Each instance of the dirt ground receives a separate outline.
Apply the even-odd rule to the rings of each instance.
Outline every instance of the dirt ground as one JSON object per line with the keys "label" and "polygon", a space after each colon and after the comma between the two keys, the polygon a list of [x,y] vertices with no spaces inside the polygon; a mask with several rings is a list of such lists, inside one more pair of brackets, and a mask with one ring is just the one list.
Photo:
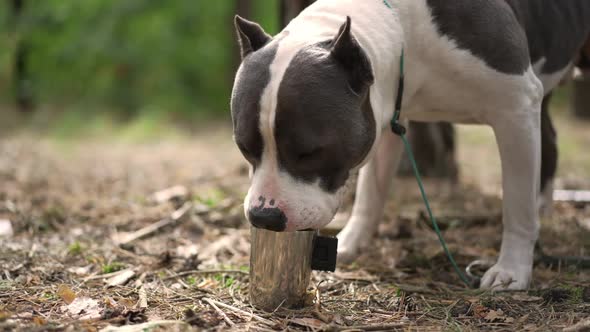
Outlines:
{"label": "dirt ground", "polygon": [[[453,272],[426,220],[414,179],[398,179],[374,245],[353,265],[340,266],[335,273],[314,273],[309,308],[301,310],[278,309],[272,313],[259,312],[248,304],[249,229],[243,218],[242,200],[248,184],[247,168],[232,143],[229,128],[218,125],[188,138],[165,139],[140,143],[119,142],[115,140],[64,142],[22,134],[0,139],[0,220],[10,220],[15,235],[0,239],[0,331],[91,331],[206,330],[375,331],[380,330],[437,331],[441,330],[550,331],[568,328],[579,332],[590,317],[590,270],[574,265],[537,263],[530,292],[493,293],[467,289]],[[430,180],[427,187],[448,244],[462,268],[477,259],[496,257],[501,238],[500,166],[490,131],[472,128],[460,128],[461,183],[455,185]],[[540,243],[545,251],[553,255],[590,256],[590,205],[557,203],[552,217],[544,219]],[[590,126],[560,118],[558,125],[571,135],[563,139],[562,167],[556,187],[575,189],[590,188],[589,152],[580,153],[590,144]],[[142,236],[136,232],[154,224],[160,226]],[[400,229],[392,227],[393,220],[399,220]]]}

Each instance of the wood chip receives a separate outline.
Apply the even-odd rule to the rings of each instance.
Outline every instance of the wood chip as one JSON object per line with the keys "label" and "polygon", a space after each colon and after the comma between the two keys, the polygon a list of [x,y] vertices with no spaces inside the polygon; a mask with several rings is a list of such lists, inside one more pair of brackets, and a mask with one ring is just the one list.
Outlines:
{"label": "wood chip", "polygon": [[148,306],[147,298],[147,294],[145,289],[143,285],[139,288],[138,294],[139,296],[138,307],[141,308],[147,308]]}
{"label": "wood chip", "polygon": [[179,185],[175,186],[157,192],[152,195],[152,199],[156,202],[161,204],[172,200],[178,198],[185,198],[189,193],[188,189],[183,186]]}
{"label": "wood chip", "polygon": [[118,286],[126,284],[129,280],[135,276],[136,272],[131,269],[125,269],[127,270],[117,271],[120,272],[116,275],[106,280],[107,286],[111,287],[116,286]]}
{"label": "wood chip", "polygon": [[11,221],[9,220],[4,219],[0,219],[0,237],[11,237],[15,234],[14,233]]}

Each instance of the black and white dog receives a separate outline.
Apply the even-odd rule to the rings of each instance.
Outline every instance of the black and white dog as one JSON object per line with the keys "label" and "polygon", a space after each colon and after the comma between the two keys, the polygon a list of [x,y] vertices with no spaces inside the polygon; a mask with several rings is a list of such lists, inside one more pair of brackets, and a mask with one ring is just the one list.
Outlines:
{"label": "black and white dog", "polygon": [[[527,288],[531,279],[534,247],[539,231],[539,207],[541,183],[541,103],[544,95],[550,92],[570,69],[574,60],[590,34],[590,0],[319,0],[303,12],[275,37],[268,36],[259,25],[236,16],[236,21],[243,61],[237,73],[231,103],[235,142],[252,166],[251,186],[245,200],[245,214],[254,226],[277,231],[291,231],[321,228],[332,220],[352,179],[360,168],[356,197],[351,218],[339,236],[339,260],[351,260],[369,244],[378,224],[402,148],[399,138],[390,132],[389,123],[393,114],[399,75],[400,54],[404,48],[406,83],[402,116],[404,120],[435,121],[490,125],[494,130],[502,161],[503,187],[503,238],[498,262],[485,274],[481,284],[483,288],[519,290]],[[547,191],[551,191],[550,180],[545,179]]]}

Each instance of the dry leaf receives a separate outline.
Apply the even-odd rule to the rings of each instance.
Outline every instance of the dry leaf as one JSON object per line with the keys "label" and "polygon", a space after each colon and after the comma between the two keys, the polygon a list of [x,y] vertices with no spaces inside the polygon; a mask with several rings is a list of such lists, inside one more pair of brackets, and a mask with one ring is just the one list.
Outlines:
{"label": "dry leaf", "polygon": [[96,319],[101,317],[101,312],[99,304],[96,300],[86,297],[77,297],[73,302],[66,306],[62,306],[62,311],[66,312],[74,318],[83,320],[92,319]]}
{"label": "dry leaf", "polygon": [[486,321],[492,322],[498,320],[504,320],[505,318],[503,311],[500,309],[498,310],[490,310],[486,315],[484,318]]}
{"label": "dry leaf", "polygon": [[313,329],[317,329],[322,327],[326,324],[325,323],[318,319],[312,318],[294,318],[289,321],[295,324]]}
{"label": "dry leaf", "polygon": [[104,298],[104,302],[107,307],[112,308],[116,307],[118,306],[117,302],[113,299],[110,297],[108,296]]}
{"label": "dry leaf", "polygon": [[46,320],[42,317],[38,316],[34,316],[36,317],[33,317],[33,323],[38,326],[42,326],[47,324],[47,320]]}
{"label": "dry leaf", "polygon": [[76,299],[76,295],[74,291],[70,289],[68,285],[63,284],[58,287],[57,292],[58,296],[65,302],[68,304],[70,304]]}
{"label": "dry leaf", "polygon": [[135,302],[129,299],[125,298],[119,298],[118,300],[118,304],[123,306],[128,309],[132,308],[135,304]]}
{"label": "dry leaf", "polygon": [[480,304],[475,304],[473,308],[474,316],[478,317],[479,318],[485,318],[488,313],[488,308]]}
{"label": "dry leaf", "polygon": [[4,321],[8,319],[12,316],[12,314],[6,311],[0,311],[0,322]]}

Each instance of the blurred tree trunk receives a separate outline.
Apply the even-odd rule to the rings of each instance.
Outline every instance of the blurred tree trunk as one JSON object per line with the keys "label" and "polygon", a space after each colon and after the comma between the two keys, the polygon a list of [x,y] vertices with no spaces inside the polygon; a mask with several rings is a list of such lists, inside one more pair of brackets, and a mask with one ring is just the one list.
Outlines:
{"label": "blurred tree trunk", "polygon": [[[458,179],[458,167],[455,158],[455,131],[453,125],[445,122],[433,123],[409,122],[408,138],[412,147],[415,159],[422,176],[426,177],[451,179],[455,183]],[[414,175],[411,163],[404,151],[404,155],[400,165],[398,175],[403,176],[413,177]]]}
{"label": "blurred tree trunk", "polygon": [[576,65],[580,72],[574,76],[572,83],[572,97],[570,102],[573,115],[581,119],[590,120],[590,99],[589,95],[590,87],[590,39],[586,41],[586,42],[580,53],[581,53]]}
{"label": "blurred tree trunk", "polygon": [[[423,176],[427,177],[448,178],[456,182],[458,176],[458,168],[455,159],[455,134],[453,126],[448,123],[421,123],[411,122],[408,135],[414,150],[414,154],[420,170]],[[315,0],[282,0],[280,9],[281,23],[282,27],[284,27],[305,8],[311,4]],[[404,156],[400,168],[399,174],[403,176],[414,176],[408,159]]]}
{"label": "blurred tree trunk", "polygon": [[22,33],[21,24],[25,4],[25,0],[9,0],[12,13],[13,22],[15,23],[16,39],[13,64],[13,78],[15,101],[18,108],[21,112],[29,112],[33,110],[33,95],[31,81],[29,73],[28,60],[29,48]]}
{"label": "blurred tree trunk", "polygon": [[280,23],[283,28],[294,18],[303,10],[314,2],[314,0],[282,0],[280,4],[280,16],[281,20]]}
{"label": "blurred tree trunk", "polygon": [[251,19],[252,9],[252,0],[236,0],[236,7],[235,5],[236,11],[234,12],[238,15],[247,19]]}

